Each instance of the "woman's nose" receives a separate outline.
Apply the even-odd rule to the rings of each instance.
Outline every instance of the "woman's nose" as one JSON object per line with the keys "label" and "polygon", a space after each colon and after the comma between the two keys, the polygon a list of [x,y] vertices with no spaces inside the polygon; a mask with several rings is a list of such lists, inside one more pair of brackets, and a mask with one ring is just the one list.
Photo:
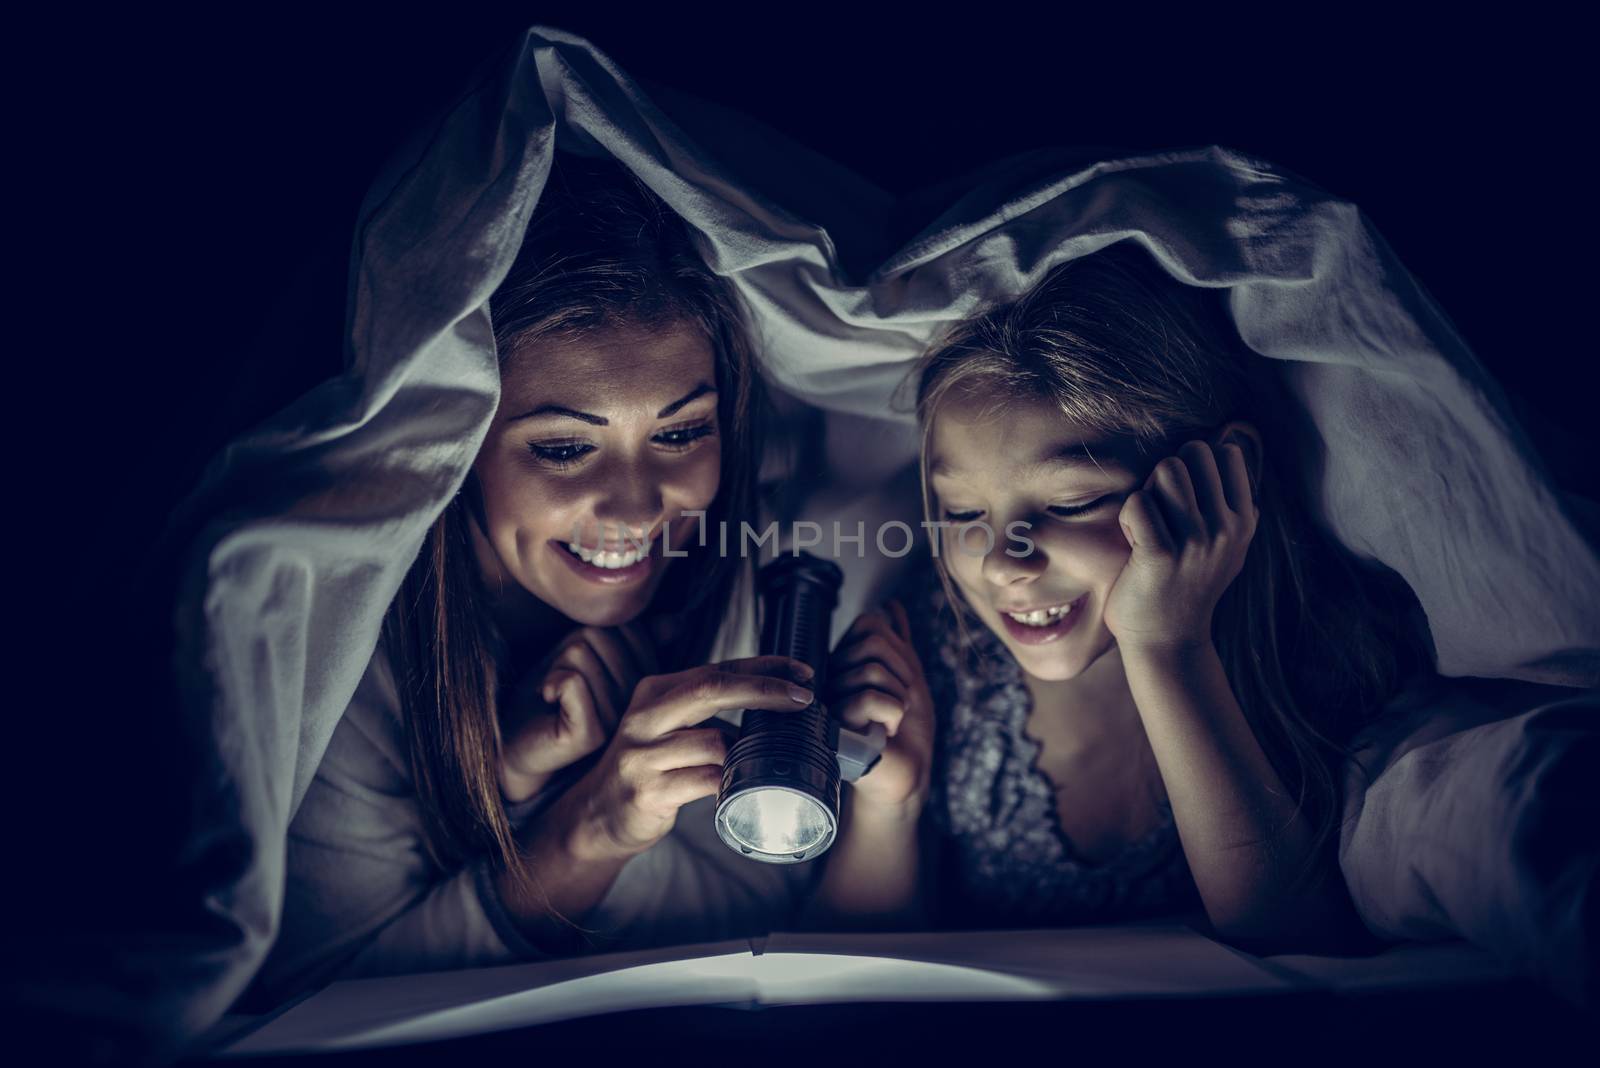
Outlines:
{"label": "woman's nose", "polygon": [[595,519],[609,537],[615,537],[619,527],[634,536],[643,536],[660,520],[663,508],[663,497],[659,480],[651,477],[647,471],[629,468],[617,470],[609,474],[593,509]]}

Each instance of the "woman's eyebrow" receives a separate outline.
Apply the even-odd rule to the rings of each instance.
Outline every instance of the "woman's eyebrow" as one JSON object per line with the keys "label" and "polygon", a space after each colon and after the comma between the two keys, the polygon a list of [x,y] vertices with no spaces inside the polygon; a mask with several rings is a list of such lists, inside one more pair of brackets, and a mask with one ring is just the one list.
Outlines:
{"label": "woman's eyebrow", "polygon": [[701,381],[696,387],[683,397],[665,407],[658,413],[657,418],[661,419],[669,417],[692,401],[703,395],[716,392],[715,387]]}
{"label": "woman's eyebrow", "polygon": [[580,420],[598,426],[609,426],[609,420],[603,417],[553,404],[546,404],[511,418],[508,423],[514,423],[544,415],[557,415]]}
{"label": "woman's eyebrow", "polygon": [[[507,421],[509,424],[540,416],[553,415],[576,419],[598,426],[609,426],[609,420],[601,416],[573,409],[557,404],[545,404],[513,417]],[[708,393],[716,393],[715,388],[705,383],[700,383],[691,392],[663,408],[655,418],[667,418],[697,398]]]}

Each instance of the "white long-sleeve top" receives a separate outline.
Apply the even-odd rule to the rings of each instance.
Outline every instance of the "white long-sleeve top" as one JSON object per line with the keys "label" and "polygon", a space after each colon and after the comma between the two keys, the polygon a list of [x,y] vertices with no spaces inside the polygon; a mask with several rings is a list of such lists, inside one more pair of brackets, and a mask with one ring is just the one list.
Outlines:
{"label": "white long-sleeve top", "polygon": [[[441,870],[426,849],[423,813],[413,784],[400,701],[388,658],[380,646],[337,728],[289,832],[286,894],[279,936],[255,983],[258,994],[275,1001],[333,979],[465,968],[537,959],[545,955],[523,938],[501,905],[486,856],[455,870]],[[583,928],[603,934],[609,949],[713,941],[769,932],[789,914],[810,876],[809,865],[773,866],[737,856],[720,841],[713,826],[714,797],[684,806],[669,837],[628,862],[596,909],[582,919]],[[514,822],[529,818],[524,807],[511,813]]]}

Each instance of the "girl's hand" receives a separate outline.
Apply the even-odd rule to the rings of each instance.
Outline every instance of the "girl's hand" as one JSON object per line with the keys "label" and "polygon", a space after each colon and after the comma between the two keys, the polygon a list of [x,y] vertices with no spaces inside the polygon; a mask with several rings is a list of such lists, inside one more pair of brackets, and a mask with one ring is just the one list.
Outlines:
{"label": "girl's hand", "polygon": [[861,614],[840,642],[830,660],[829,703],[845,725],[858,730],[873,722],[884,724],[889,740],[878,764],[853,784],[856,805],[866,804],[907,815],[919,812],[927,795],[934,737],[933,704],[920,662],[912,643],[909,624],[903,606],[895,600],[883,610]]}
{"label": "girl's hand", "polygon": [[815,695],[806,685],[813,673],[805,663],[778,656],[760,656],[641,679],[599,762],[556,801],[551,814],[561,823],[567,854],[579,860],[618,860],[645,851],[672,830],[679,807],[718,791],[727,747],[726,735],[716,726],[698,726],[725,709],[799,711],[809,706]]}
{"label": "girl's hand", "polygon": [[1232,442],[1215,447],[1203,441],[1191,441],[1156,466],[1145,485],[1125,501],[1118,518],[1133,551],[1106,600],[1105,623],[1122,647],[1173,647],[1210,643],[1213,612],[1223,593],[1241,570],[1257,525],[1258,513],[1243,451]]}
{"label": "girl's hand", "polygon": [[500,778],[503,795],[514,804],[536,795],[556,772],[601,748],[616,729],[622,710],[626,708],[640,679],[655,669],[654,651],[637,626],[609,628],[581,627],[566,637],[542,669],[531,672],[507,702],[500,718],[501,739]]}

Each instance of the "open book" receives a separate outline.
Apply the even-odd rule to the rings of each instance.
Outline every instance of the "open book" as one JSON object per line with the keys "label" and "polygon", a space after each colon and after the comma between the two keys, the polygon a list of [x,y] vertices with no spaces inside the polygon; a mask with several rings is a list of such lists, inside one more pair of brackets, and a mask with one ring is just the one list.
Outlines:
{"label": "open book", "polygon": [[1398,962],[1390,955],[1318,970],[1329,958],[1285,958],[1268,962],[1239,953],[1179,924],[1161,924],[1026,931],[889,934],[776,934],[767,938],[594,956],[475,970],[336,982],[226,1046],[225,1055],[333,1051],[440,1040],[612,1012],[677,1006],[818,1004],[832,1002],[1005,1001],[1267,994],[1338,985],[1370,975],[1385,983],[1498,978],[1499,970],[1469,946],[1448,946],[1406,954]]}

